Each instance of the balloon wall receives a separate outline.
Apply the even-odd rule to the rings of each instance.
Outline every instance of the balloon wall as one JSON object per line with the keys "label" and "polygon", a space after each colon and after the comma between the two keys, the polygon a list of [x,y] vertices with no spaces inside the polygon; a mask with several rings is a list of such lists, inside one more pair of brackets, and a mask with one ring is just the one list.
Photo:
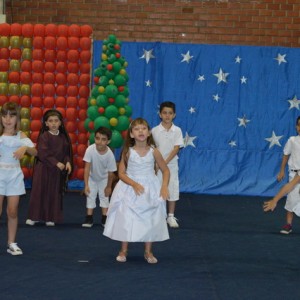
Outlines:
{"label": "balloon wall", "polygon": [[[61,112],[64,118],[65,126],[71,138],[74,156],[75,171],[73,173],[73,179],[83,179],[83,169],[84,165],[82,159],[87,146],[88,134],[84,126],[87,116],[88,100],[90,92],[91,51],[92,45],[92,28],[88,25],[79,26],[75,24],[71,25],[39,24],[5,24],[0,24],[0,106],[9,101],[18,103],[21,107],[21,129],[36,143],[41,124],[43,114],[49,109],[55,108]],[[34,159],[27,156],[20,161],[26,179],[31,176],[31,167]]]}
{"label": "balloon wall", "polygon": [[94,70],[94,86],[88,101],[87,118],[84,124],[85,129],[89,132],[89,142],[94,144],[94,133],[96,129],[102,126],[112,129],[112,138],[110,144],[110,148],[120,148],[123,144],[130,123],[130,119],[132,112],[132,108],[128,105],[129,99],[129,92],[127,84],[129,78],[126,71],[126,68],[128,64],[124,57],[121,56],[121,42],[117,39],[115,35],[109,35],[108,39],[103,41],[102,55],[100,65]]}

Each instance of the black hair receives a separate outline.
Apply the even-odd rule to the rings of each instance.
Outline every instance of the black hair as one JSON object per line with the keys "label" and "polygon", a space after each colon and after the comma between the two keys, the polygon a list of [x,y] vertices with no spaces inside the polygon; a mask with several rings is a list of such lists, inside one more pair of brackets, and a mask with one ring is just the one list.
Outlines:
{"label": "black hair", "polygon": [[95,136],[98,133],[102,135],[104,135],[109,139],[107,140],[111,140],[112,136],[112,131],[108,128],[102,126],[100,127],[95,131]]}
{"label": "black hair", "polygon": [[160,105],[160,112],[162,112],[163,108],[168,107],[166,108],[171,108],[175,114],[176,112],[176,108],[175,103],[174,103],[170,101],[164,101],[166,102],[162,102]]}

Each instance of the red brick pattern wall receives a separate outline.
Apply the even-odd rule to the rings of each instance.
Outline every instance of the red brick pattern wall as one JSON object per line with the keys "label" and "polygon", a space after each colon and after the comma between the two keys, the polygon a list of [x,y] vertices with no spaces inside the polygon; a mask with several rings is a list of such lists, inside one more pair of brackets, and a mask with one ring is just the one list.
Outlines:
{"label": "red brick pattern wall", "polygon": [[6,0],[6,7],[7,23],[39,23],[46,24],[50,23],[71,25],[76,24],[80,25],[87,24],[93,26],[94,38],[100,40],[107,38],[108,34],[114,33],[121,41],[155,41],[183,43],[228,44],[300,47],[300,0],[179,0],[36,0],[10,1]]}

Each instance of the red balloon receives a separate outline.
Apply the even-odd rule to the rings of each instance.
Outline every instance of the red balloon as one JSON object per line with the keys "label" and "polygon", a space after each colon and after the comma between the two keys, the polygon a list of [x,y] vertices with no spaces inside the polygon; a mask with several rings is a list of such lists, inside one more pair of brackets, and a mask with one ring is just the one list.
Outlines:
{"label": "red balloon", "polygon": [[82,63],[80,66],[80,70],[81,74],[90,74],[90,64],[88,63]]}
{"label": "red balloon", "polygon": [[79,80],[78,75],[74,73],[69,73],[67,76],[67,81],[69,85],[77,85]]}
{"label": "red balloon", "polygon": [[9,59],[10,55],[10,50],[7,48],[0,48],[0,57],[3,59],[7,59],[5,60]]}
{"label": "red balloon", "polygon": [[66,62],[67,60],[67,51],[63,50],[58,50],[57,53],[57,57],[56,57],[58,62]]}
{"label": "red balloon", "polygon": [[43,49],[44,45],[44,41],[43,37],[39,36],[35,36],[33,39],[33,48],[36,49]]}
{"label": "red balloon", "polygon": [[31,74],[30,72],[21,72],[20,77],[20,82],[24,84],[27,84],[31,83],[32,79]]}
{"label": "red balloon", "polygon": [[59,25],[58,24],[57,32],[58,30],[57,34],[58,36],[62,36],[67,37],[68,35],[68,26],[63,24]]}
{"label": "red balloon", "polygon": [[0,95],[0,106],[4,106],[2,105],[5,104],[7,101],[8,103],[8,97],[5,95]]}
{"label": "red balloon", "polygon": [[12,71],[14,72],[10,72],[8,76],[8,79],[10,83],[19,83],[20,81],[20,76],[19,72],[18,72]]}
{"label": "red balloon", "polygon": [[33,143],[37,143],[38,135],[39,135],[39,131],[37,129],[36,131],[32,131],[30,135],[30,139],[31,139]]}
{"label": "red balloon", "polygon": [[56,95],[59,96],[66,96],[67,92],[67,89],[65,85],[60,85],[56,86]]}
{"label": "red balloon", "polygon": [[31,118],[35,120],[41,120],[42,116],[43,116],[43,112],[41,108],[39,107],[32,107],[31,110],[30,115],[31,113]]}
{"label": "red balloon", "polygon": [[34,60],[38,60],[43,61],[44,59],[44,50],[42,49],[33,49],[32,54],[32,59]]}
{"label": "red balloon", "polygon": [[48,97],[45,97],[43,103],[45,108],[53,108],[55,102],[54,97],[50,96],[46,96]]}
{"label": "red balloon", "polygon": [[64,119],[66,115],[65,111],[65,108],[61,107],[56,107],[56,111],[57,109],[61,114]]}
{"label": "red balloon", "polygon": [[31,61],[27,60],[23,60],[25,61],[22,61],[21,66],[21,71],[24,72],[31,72],[32,70],[32,65]]}
{"label": "red balloon", "polygon": [[18,23],[13,23],[12,25],[11,23],[10,31],[10,35],[13,36],[21,36],[22,34],[22,25]]}
{"label": "red balloon", "polygon": [[38,83],[42,84],[44,81],[43,76],[44,78],[43,73],[33,73],[32,76],[32,82],[34,83]]}
{"label": "red balloon", "polygon": [[55,88],[54,84],[44,84],[43,88],[44,94],[45,96],[52,97],[55,95]]}
{"label": "red balloon", "polygon": [[92,31],[93,31],[91,26],[89,25],[82,25],[80,29],[81,35],[81,36],[85,37],[89,37],[92,33]]}
{"label": "red balloon", "polygon": [[56,58],[56,52],[55,50],[51,50],[49,49],[45,51],[45,61],[48,62],[54,62]]}
{"label": "red balloon", "polygon": [[84,125],[84,121],[79,121],[77,124],[77,128],[79,133],[85,133],[86,135],[87,132]]}
{"label": "red balloon", "polygon": [[69,26],[69,31],[68,29],[69,36],[79,37],[80,35],[80,26],[75,24],[73,24]]}
{"label": "red balloon", "polygon": [[59,107],[64,108],[66,105],[66,101],[65,97],[61,96],[58,96],[55,101],[56,108],[57,107]]}
{"label": "red balloon", "polygon": [[56,42],[57,46],[57,49],[60,50],[66,50],[68,47],[68,41],[66,37],[62,36],[60,37],[58,37]]}
{"label": "red balloon", "polygon": [[67,97],[67,107],[70,108],[77,108],[77,106],[78,102],[76,97]]}
{"label": "red balloon", "polygon": [[87,114],[86,109],[79,109],[78,112],[78,119],[82,121],[83,121],[87,118]]}
{"label": "red balloon", "polygon": [[11,29],[11,25],[7,23],[1,23],[0,26],[0,36],[9,36],[10,34]]}
{"label": "red balloon", "polygon": [[21,49],[17,48],[12,48],[14,49],[11,49],[10,53],[10,57],[11,59],[15,59],[19,60],[20,59],[22,54]]}
{"label": "red balloon", "polygon": [[87,37],[84,37],[80,38],[80,48],[83,50],[90,50],[91,48],[91,39]]}
{"label": "red balloon", "polygon": [[80,45],[80,41],[78,37],[69,37],[68,40],[68,45],[69,49],[73,49],[76,50],[78,49]]}
{"label": "red balloon", "polygon": [[31,131],[39,131],[42,125],[41,121],[39,120],[32,120],[31,123],[30,127]]}
{"label": "red balloon", "polygon": [[22,95],[20,99],[20,105],[23,107],[30,107],[31,105],[31,100],[30,96],[26,95]]}
{"label": "red balloon", "polygon": [[91,59],[91,51],[89,50],[82,50],[80,53],[80,59],[82,63],[89,63]]}
{"label": "red balloon", "polygon": [[43,101],[41,97],[38,97],[34,96],[33,98],[32,96],[31,102],[33,107],[39,107],[40,109],[41,105],[42,107]]}
{"label": "red balloon", "polygon": [[[73,156],[77,154],[77,144],[72,144],[72,146]],[[74,171],[73,174],[72,176],[74,176]]]}
{"label": "red balloon", "polygon": [[4,59],[0,59],[0,71],[3,72],[7,72],[9,69],[9,64],[8,60]]}
{"label": "red balloon", "polygon": [[78,168],[76,172],[76,178],[80,180],[83,180],[84,178],[84,168]]}
{"label": "red balloon", "polygon": [[81,85],[87,85],[87,87],[90,83],[90,75],[88,74],[81,74],[79,78],[79,81]]}
{"label": "red balloon", "polygon": [[56,39],[52,36],[47,36],[45,39],[45,45],[46,49],[54,50],[56,47]]}
{"label": "red balloon", "polygon": [[57,73],[55,76],[55,80],[58,85],[65,85],[67,83],[67,79],[65,74],[63,73]]}
{"label": "red balloon", "polygon": [[79,156],[77,156],[76,160],[76,164],[78,168],[84,168],[85,162],[83,161],[83,157]]}
{"label": "red balloon", "polygon": [[17,104],[20,104],[20,99],[18,95],[13,95],[9,96],[9,102],[13,102]]}
{"label": "red balloon", "polygon": [[79,132],[78,137],[77,139],[79,144],[86,144],[88,140],[86,133],[80,133]]}
{"label": "red balloon", "polygon": [[57,34],[58,30],[57,25],[53,24],[47,24],[45,27],[45,32],[46,36],[48,36],[55,37]]}
{"label": "red balloon", "polygon": [[44,82],[50,84],[54,84],[55,82],[55,74],[51,72],[46,72],[44,75]]}
{"label": "red balloon", "polygon": [[66,73],[67,71],[68,66],[67,65],[65,62],[58,62],[56,65],[56,71],[62,73]]}
{"label": "red balloon", "polygon": [[83,86],[80,86],[78,93],[81,98],[87,98],[89,96],[90,90],[88,86],[81,85]]}
{"label": "red balloon", "polygon": [[43,88],[42,84],[38,83],[34,83],[31,88],[31,92],[33,96],[35,96],[39,97],[43,95]]}
{"label": "red balloon", "polygon": [[78,155],[83,157],[87,148],[88,147],[84,144],[78,144],[77,147],[77,153]]}
{"label": "red balloon", "polygon": [[66,119],[69,121],[76,121],[77,119],[77,117],[78,113],[76,108],[70,107],[70,108],[68,107],[66,111]]}
{"label": "red balloon", "polygon": [[25,37],[31,37],[33,36],[34,26],[31,24],[24,24],[22,27],[22,35]]}
{"label": "red balloon", "polygon": [[73,62],[74,63],[79,61],[79,54],[78,50],[69,50],[67,54],[67,59],[68,57],[69,62]]}
{"label": "red balloon", "polygon": [[78,100],[78,104],[79,108],[83,109],[87,109],[88,105],[88,102],[86,98],[81,98]]}
{"label": "red balloon", "polygon": [[76,122],[71,121],[67,121],[65,125],[66,130],[71,133],[75,132],[77,128],[76,123]]}
{"label": "red balloon", "polygon": [[68,133],[72,144],[76,144],[77,140],[77,137],[76,133]]}
{"label": "red balloon", "polygon": [[35,60],[37,61],[33,61],[32,64],[32,70],[36,73],[42,73],[44,70],[44,63],[41,61]]}
{"label": "red balloon", "polygon": [[45,33],[45,25],[43,24],[35,24],[34,27],[34,36],[44,37]]}
{"label": "red balloon", "polygon": [[48,72],[54,72],[56,68],[56,64],[53,62],[47,61],[49,62],[45,62],[44,67],[45,71]]}
{"label": "red balloon", "polygon": [[69,73],[78,73],[79,69],[79,65],[78,62],[69,62],[67,68]]}
{"label": "red balloon", "polygon": [[78,94],[78,87],[76,86],[68,86],[67,91],[67,95],[70,96],[76,97]]}
{"label": "red balloon", "polygon": [[31,177],[31,173],[30,170],[26,167],[21,167],[23,174],[24,178],[27,179]]}

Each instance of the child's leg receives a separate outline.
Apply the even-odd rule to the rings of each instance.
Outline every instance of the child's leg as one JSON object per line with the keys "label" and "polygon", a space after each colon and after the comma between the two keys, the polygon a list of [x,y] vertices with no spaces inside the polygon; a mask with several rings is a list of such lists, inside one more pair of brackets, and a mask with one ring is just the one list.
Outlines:
{"label": "child's leg", "polygon": [[2,215],[3,205],[4,196],[2,195],[0,195],[0,219]]}
{"label": "child's leg", "polygon": [[7,207],[8,227],[8,244],[13,243],[15,243],[16,236],[18,223],[18,212],[19,196],[8,196],[7,199]]}
{"label": "child's leg", "polygon": [[101,221],[101,225],[104,227],[106,223],[107,215],[108,208],[104,207],[101,207],[102,214]]}
{"label": "child's leg", "polygon": [[158,260],[154,256],[152,252],[152,242],[145,242],[145,248],[144,257],[146,261],[150,264],[154,264],[158,262]]}
{"label": "child's leg", "polygon": [[120,262],[126,262],[127,260],[128,246],[128,242],[122,242],[121,245],[121,250],[119,252],[118,256],[116,258],[117,261]]}
{"label": "child's leg", "polygon": [[292,224],[294,213],[293,212],[287,211],[286,218],[286,220],[287,224],[293,225]]}
{"label": "child's leg", "polygon": [[176,203],[176,201],[168,201],[168,213],[174,215],[175,211]]}

